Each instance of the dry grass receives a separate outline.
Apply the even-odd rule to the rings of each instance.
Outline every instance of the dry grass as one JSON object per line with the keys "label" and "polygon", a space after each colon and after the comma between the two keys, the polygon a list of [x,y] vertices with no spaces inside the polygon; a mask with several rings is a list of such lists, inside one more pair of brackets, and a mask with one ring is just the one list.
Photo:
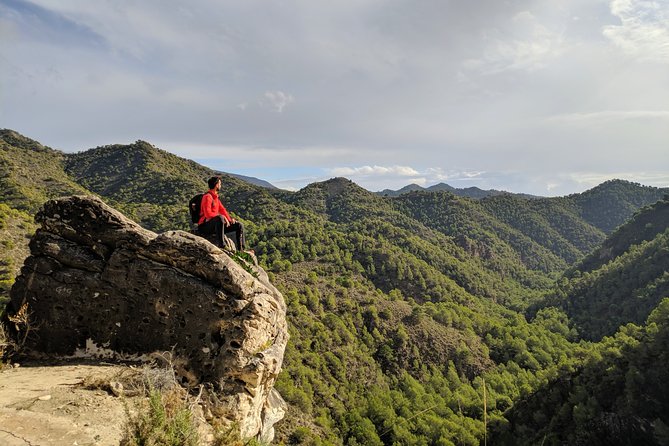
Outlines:
{"label": "dry grass", "polygon": [[[178,446],[197,446],[205,444],[211,446],[263,446],[256,439],[242,439],[237,425],[214,417],[204,418],[202,405],[215,410],[216,396],[202,387],[197,395],[191,394],[178,383],[172,363],[168,361],[165,367],[159,368],[144,367],[140,369],[127,369],[105,379],[93,378],[83,381],[87,387],[107,390],[119,396],[133,396],[137,393],[146,397],[132,407],[125,401],[124,403],[127,417],[121,446],[151,446],[155,445]],[[115,389],[120,388],[124,390],[119,394]],[[170,359],[169,355],[161,359]]]}
{"label": "dry grass", "polygon": [[9,342],[5,332],[4,326],[5,325],[0,322],[0,368],[2,368],[2,365],[6,360],[5,356],[7,351],[9,347]]}
{"label": "dry grass", "polygon": [[121,446],[198,446],[200,442],[200,437],[193,410],[191,398],[183,388],[176,386],[169,390],[163,391],[151,388],[148,400],[144,400],[135,407],[133,412],[126,404],[127,418],[123,437],[121,441]]}
{"label": "dry grass", "polygon": [[12,356],[19,352],[23,347],[29,335],[34,329],[30,322],[30,315],[27,303],[24,303],[17,313],[13,315],[7,316],[7,320],[13,325],[17,335],[17,339],[12,339],[7,333],[7,327],[2,323],[0,323],[0,362],[5,362],[10,360]]}
{"label": "dry grass", "polygon": [[121,446],[150,446],[154,445],[177,446],[196,446],[200,444],[197,420],[193,410],[198,406],[199,396],[193,397],[178,383],[171,360],[171,354],[167,353],[161,358],[166,363],[164,367],[146,367],[125,369],[109,378],[100,380],[93,379],[83,384],[95,388],[102,388],[122,397],[141,395],[148,397],[136,403],[132,409],[124,399],[124,404],[127,417]]}
{"label": "dry grass", "polygon": [[141,395],[146,396],[150,395],[151,390],[166,391],[170,390],[178,385],[173,368],[161,368],[146,366],[139,368],[130,367],[121,369],[110,375],[106,376],[94,375],[85,377],[82,384],[84,388],[95,390],[100,389],[108,392],[120,397],[125,396],[131,397]]}
{"label": "dry grass", "polygon": [[206,421],[203,414],[202,406],[212,407],[216,399],[201,386],[197,395],[192,394],[179,384],[176,376],[171,353],[165,353],[159,357],[162,367],[127,368],[107,377],[89,377],[84,380],[84,387],[95,389],[103,389],[121,397],[130,396],[145,396],[131,407],[127,400],[124,400],[126,419],[121,446],[151,446],[155,445],[176,446],[198,446],[204,444],[215,446],[261,446],[254,440],[244,440],[240,437],[238,426],[216,419]]}

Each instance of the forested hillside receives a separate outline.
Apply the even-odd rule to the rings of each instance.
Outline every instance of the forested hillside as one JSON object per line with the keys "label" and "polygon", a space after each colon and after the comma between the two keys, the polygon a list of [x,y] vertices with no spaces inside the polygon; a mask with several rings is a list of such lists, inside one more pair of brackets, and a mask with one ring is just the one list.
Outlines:
{"label": "forested hillside", "polygon": [[499,273],[504,280],[515,280],[529,287],[542,288],[553,282],[548,278],[550,273],[564,270],[567,264],[564,260],[536,242],[522,232],[495,218],[477,201],[460,198],[446,192],[417,192],[404,195],[394,200],[393,204],[397,209],[429,227],[452,238],[455,243],[469,254],[480,261],[483,267]]}
{"label": "forested hillside", "polygon": [[669,227],[669,191],[662,199],[651,205],[642,208],[624,225],[620,227],[597,248],[570,271],[570,276],[577,271],[581,273],[591,272],[595,270],[623,254],[633,246],[652,241]]}
{"label": "forested hillside", "polygon": [[22,265],[23,261],[28,255],[28,241],[34,232],[36,226],[33,222],[32,216],[23,211],[12,208],[4,203],[0,203],[0,314],[2,311],[1,307],[7,298],[12,284]]}
{"label": "forested hillside", "polygon": [[[270,190],[224,175],[222,192],[227,207],[246,224],[249,243],[287,300],[291,336],[277,388],[289,403],[287,419],[277,425],[279,439],[289,444],[360,445],[404,444],[419,445],[477,445],[489,441],[488,434],[496,433],[502,444],[513,444],[518,438],[530,444],[547,429],[558,439],[583,426],[533,424],[522,419],[526,403],[540,398],[565,376],[574,376],[601,358],[606,345],[579,342],[566,313],[551,305],[537,310],[529,321],[520,311],[554,289],[554,280],[605,238],[603,229],[582,218],[574,196],[549,201],[502,196],[477,201],[443,192],[416,192],[396,198],[377,196],[342,178],[312,184],[298,192]],[[50,166],[36,167],[77,191],[91,190],[148,228],[157,231],[187,228],[187,201],[194,194],[204,190],[212,170],[160,150],[145,142],[107,146],[71,155],[48,150]],[[33,178],[16,161],[3,172],[17,186],[0,200],[12,235],[25,250],[25,236],[33,229],[15,209],[33,193],[46,190],[44,175]],[[34,143],[12,132],[2,145],[16,157],[30,157]],[[644,204],[649,204],[649,188],[638,187]],[[34,208],[52,195],[44,193],[32,201]],[[642,382],[655,383],[641,368]],[[24,253],[16,251],[14,261],[20,265]],[[666,399],[658,406],[667,409]]]}
{"label": "forested hillside", "polygon": [[65,154],[42,145],[11,130],[0,129],[0,308],[2,308],[15,277],[28,254],[28,242],[36,227],[33,221],[33,215],[46,200],[64,195],[91,193],[70,178],[64,171]]}
{"label": "forested hillside", "polygon": [[629,324],[619,329],[615,336],[606,338],[600,343],[595,345],[595,351],[575,370],[562,373],[528,398],[521,399],[506,415],[509,422],[493,426],[493,444],[534,445],[605,445],[609,446],[638,445],[669,445],[669,367],[669,299],[665,299],[650,315],[645,325]]}
{"label": "forested hillside", "polygon": [[534,241],[569,263],[576,261],[604,240],[605,236],[604,232],[588,223],[579,216],[578,211],[569,201],[563,198],[546,198],[530,200],[509,196],[500,196],[487,199],[481,201],[481,205],[497,219],[524,233]]}
{"label": "forested hillside", "polygon": [[143,140],[130,145],[113,145],[101,147],[78,153],[65,155],[65,172],[81,185],[105,198],[114,206],[145,226],[151,228],[166,228],[170,227],[187,228],[188,220],[187,215],[183,213],[184,204],[196,193],[206,189],[201,179],[212,175],[214,171],[156,148]]}
{"label": "forested hillside", "polygon": [[631,322],[641,324],[662,298],[669,296],[669,199],[665,199],[645,208],[633,217],[631,221],[621,227],[596,250],[564,275],[557,283],[555,290],[547,296],[546,301],[542,306],[553,305],[564,309],[582,338],[593,340],[598,340],[607,335],[613,335],[619,326]]}
{"label": "forested hillside", "polygon": [[61,152],[42,145],[38,142],[25,137],[11,130],[0,129],[0,202],[16,209],[27,211],[33,215],[45,200],[56,197],[75,194],[91,193],[66,174],[64,170],[66,155]]}
{"label": "forested hillside", "polygon": [[458,245],[454,239],[395,209],[392,202],[377,196],[342,178],[336,178],[322,183],[315,183],[298,192],[285,197],[286,201],[320,214],[358,240],[352,255],[377,287],[387,292],[393,289],[398,289],[420,301],[430,300],[439,301],[448,296],[461,302],[467,300],[462,291],[509,305],[533,294],[534,290],[548,285],[547,281],[514,271],[519,265],[501,260],[496,271],[485,267],[485,257],[471,249]]}
{"label": "forested hillside", "polygon": [[569,195],[566,199],[574,204],[577,208],[581,217],[586,221],[608,234],[624,223],[640,208],[662,199],[665,194],[669,193],[669,188],[656,188],[620,180],[609,180],[581,194]]}

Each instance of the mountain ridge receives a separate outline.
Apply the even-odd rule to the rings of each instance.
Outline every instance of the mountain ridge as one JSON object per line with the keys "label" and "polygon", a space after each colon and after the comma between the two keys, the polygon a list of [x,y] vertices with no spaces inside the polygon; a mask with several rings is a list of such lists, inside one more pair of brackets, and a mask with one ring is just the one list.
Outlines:
{"label": "mountain ridge", "polygon": [[413,183],[396,190],[386,189],[374,193],[379,195],[391,197],[397,197],[407,193],[418,191],[437,192],[449,192],[458,196],[479,199],[492,196],[505,195],[512,195],[524,198],[540,198],[533,195],[522,193],[516,193],[500,190],[493,189],[485,190],[479,188],[475,186],[464,188],[456,188],[445,183],[442,182],[426,187]]}

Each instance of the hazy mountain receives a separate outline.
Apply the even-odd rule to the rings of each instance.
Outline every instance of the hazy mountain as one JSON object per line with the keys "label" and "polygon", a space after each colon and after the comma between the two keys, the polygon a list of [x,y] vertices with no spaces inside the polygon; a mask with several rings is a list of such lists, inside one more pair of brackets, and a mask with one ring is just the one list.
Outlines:
{"label": "hazy mountain", "polygon": [[394,197],[402,195],[402,194],[414,191],[422,191],[426,189],[421,186],[416,184],[410,184],[398,190],[385,189],[376,193],[382,196]]}
{"label": "hazy mountain", "polygon": [[398,190],[385,189],[376,193],[382,196],[393,197],[397,197],[410,192],[420,191],[439,192],[449,192],[458,196],[479,199],[492,196],[507,195],[511,195],[526,198],[535,198],[537,197],[527,194],[517,194],[493,189],[489,190],[484,190],[477,187],[457,188],[451,186],[445,183],[439,183],[425,188],[416,184],[410,184]]}
{"label": "hazy mountain", "polygon": [[221,174],[228,175],[247,182],[251,184],[274,190],[280,189],[269,182],[258,178],[233,173],[221,172]]}

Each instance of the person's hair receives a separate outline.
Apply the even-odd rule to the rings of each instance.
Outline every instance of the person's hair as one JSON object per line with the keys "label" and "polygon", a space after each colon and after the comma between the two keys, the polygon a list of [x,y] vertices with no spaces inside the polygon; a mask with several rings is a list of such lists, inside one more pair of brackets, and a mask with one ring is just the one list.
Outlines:
{"label": "person's hair", "polygon": [[216,176],[209,178],[208,183],[209,189],[214,189],[214,188],[220,179],[220,177]]}

